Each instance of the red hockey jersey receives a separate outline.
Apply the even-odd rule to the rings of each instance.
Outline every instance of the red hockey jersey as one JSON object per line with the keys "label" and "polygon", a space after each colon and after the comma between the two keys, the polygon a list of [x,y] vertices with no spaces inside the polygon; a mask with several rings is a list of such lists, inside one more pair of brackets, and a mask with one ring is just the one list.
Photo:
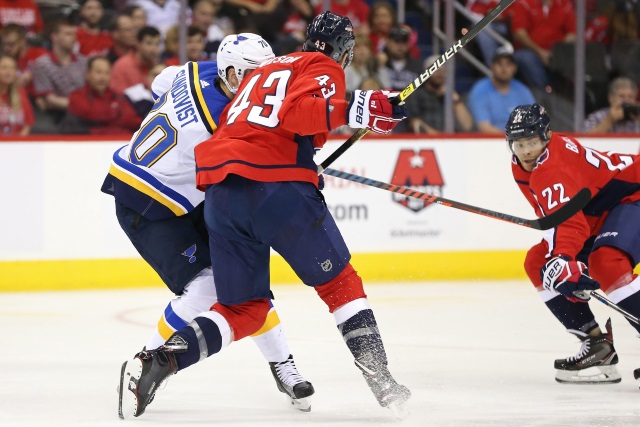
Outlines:
{"label": "red hockey jersey", "polygon": [[195,150],[197,185],[203,191],[207,185],[221,182],[229,174],[236,174],[253,180],[266,182],[289,181],[303,181],[318,184],[317,167],[313,158],[316,149],[324,145],[329,131],[346,123],[345,79],[344,72],[338,63],[320,53],[300,52],[274,58],[261,66],[244,78],[236,96],[223,112],[220,119],[221,125],[211,138],[197,146]]}
{"label": "red hockey jersey", "polygon": [[513,155],[512,166],[513,175],[521,191],[535,210],[538,217],[548,214],[558,209],[582,188],[588,187],[592,194],[592,199],[583,210],[553,230],[553,236],[547,240],[551,256],[566,255],[575,258],[589,237],[597,234],[609,211],[619,204],[640,200],[640,156],[636,155],[597,151],[583,146],[575,139],[565,135],[554,133],[546,149],[537,160],[537,165],[531,173],[524,171]]}

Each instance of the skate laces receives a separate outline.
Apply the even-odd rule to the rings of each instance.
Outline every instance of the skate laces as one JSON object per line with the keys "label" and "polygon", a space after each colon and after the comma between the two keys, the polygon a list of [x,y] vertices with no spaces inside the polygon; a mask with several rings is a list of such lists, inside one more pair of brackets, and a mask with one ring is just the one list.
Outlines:
{"label": "skate laces", "polygon": [[273,365],[276,371],[278,377],[282,382],[291,387],[293,387],[298,384],[306,381],[298,371],[292,358],[288,358],[288,359],[282,362],[275,362]]}
{"label": "skate laces", "polygon": [[575,361],[577,361],[583,358],[589,353],[591,346],[591,341],[592,340],[588,339],[584,341],[583,342],[580,349],[576,355],[568,357],[567,358],[566,360],[570,362]]}

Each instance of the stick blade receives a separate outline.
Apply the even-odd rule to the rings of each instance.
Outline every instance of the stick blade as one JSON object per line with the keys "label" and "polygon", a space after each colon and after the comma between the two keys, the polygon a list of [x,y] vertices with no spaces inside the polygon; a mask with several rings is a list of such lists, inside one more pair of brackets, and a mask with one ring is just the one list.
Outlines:
{"label": "stick blade", "polygon": [[540,230],[545,230],[557,227],[557,226],[566,221],[585,207],[591,199],[591,191],[587,188],[583,188],[560,209],[550,215],[537,219],[533,227]]}

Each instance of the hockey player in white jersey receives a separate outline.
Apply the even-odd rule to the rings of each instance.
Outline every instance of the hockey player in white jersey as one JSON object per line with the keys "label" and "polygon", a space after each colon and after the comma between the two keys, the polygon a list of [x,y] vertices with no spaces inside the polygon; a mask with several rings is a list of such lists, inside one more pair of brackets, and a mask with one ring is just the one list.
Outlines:
{"label": "hockey player in white jersey", "polygon": [[[149,350],[159,347],[177,330],[188,324],[198,314],[209,309],[217,300],[208,245],[208,236],[202,213],[204,193],[196,189],[194,147],[215,133],[221,112],[233,97],[243,77],[263,62],[274,57],[271,47],[257,34],[243,33],[225,37],[218,51],[217,62],[189,62],[182,66],[167,67],[153,82],[154,106],[128,144],[115,152],[102,191],[115,197],[117,220],[139,253],[159,275],[176,297],[168,304],[145,348]],[[268,362],[279,390],[288,396],[293,406],[305,412],[310,410],[309,398],[314,392],[313,387],[297,370],[276,311],[272,306],[266,321],[260,330],[253,335],[253,339]],[[119,417],[138,416],[144,411],[123,387],[132,387],[125,375],[126,361],[122,366],[119,391]],[[153,388],[148,399],[152,399],[157,388]]]}

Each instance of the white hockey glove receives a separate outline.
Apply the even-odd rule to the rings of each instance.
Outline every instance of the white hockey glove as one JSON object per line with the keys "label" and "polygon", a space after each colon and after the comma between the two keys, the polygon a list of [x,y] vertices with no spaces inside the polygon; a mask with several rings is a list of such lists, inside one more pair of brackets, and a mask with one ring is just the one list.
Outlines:
{"label": "white hockey glove", "polygon": [[541,276],[544,288],[548,290],[554,290],[573,302],[586,302],[590,299],[588,291],[595,290],[600,288],[599,284],[588,275],[588,271],[586,265],[581,262],[571,260],[569,257],[561,255],[551,259],[541,268]]}

